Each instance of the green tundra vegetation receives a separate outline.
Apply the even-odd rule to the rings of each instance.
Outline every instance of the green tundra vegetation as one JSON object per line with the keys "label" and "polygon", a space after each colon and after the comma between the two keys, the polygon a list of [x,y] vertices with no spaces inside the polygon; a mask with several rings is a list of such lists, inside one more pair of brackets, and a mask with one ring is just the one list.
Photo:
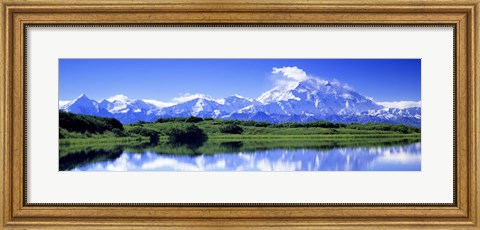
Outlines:
{"label": "green tundra vegetation", "polygon": [[[335,147],[369,147],[420,142],[420,128],[403,125],[399,125],[372,123],[363,124],[353,123],[349,124],[321,121],[301,123],[291,122],[277,124],[265,122],[214,119],[210,118],[189,117],[185,118],[160,118],[153,122],[145,122],[141,121],[123,126],[117,119],[82,115],[60,111],[59,127],[60,147],[60,158],[74,153],[78,159],[69,157],[67,162],[83,161],[85,157],[99,160],[118,155],[119,149],[126,150],[133,152],[148,150],[158,153],[173,154],[206,154],[238,152],[249,152],[274,148],[281,149],[329,149]],[[100,154],[104,157],[94,155],[110,148],[109,155]]]}

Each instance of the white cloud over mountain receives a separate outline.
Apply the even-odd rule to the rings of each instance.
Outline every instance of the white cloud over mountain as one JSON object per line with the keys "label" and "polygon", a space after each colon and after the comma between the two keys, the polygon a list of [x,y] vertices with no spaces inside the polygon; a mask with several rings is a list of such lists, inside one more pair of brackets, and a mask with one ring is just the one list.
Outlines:
{"label": "white cloud over mountain", "polygon": [[283,67],[279,68],[275,67],[272,69],[273,79],[275,84],[275,88],[279,90],[289,90],[297,86],[299,82],[307,80],[309,77],[304,70],[301,69],[295,66],[291,67]]}
{"label": "white cloud over mountain", "polygon": [[290,79],[298,82],[301,81],[308,79],[308,77],[304,70],[301,69],[295,66],[293,67],[284,67],[280,68],[274,67],[272,71],[273,74],[281,74],[281,76],[285,77],[288,79]]}

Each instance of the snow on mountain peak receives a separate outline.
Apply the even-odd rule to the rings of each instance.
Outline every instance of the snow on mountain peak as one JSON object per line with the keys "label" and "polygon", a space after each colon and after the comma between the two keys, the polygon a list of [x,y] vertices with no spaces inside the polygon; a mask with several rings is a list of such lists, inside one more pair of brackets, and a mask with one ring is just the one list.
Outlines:
{"label": "snow on mountain peak", "polygon": [[416,107],[421,107],[421,101],[395,101],[391,102],[376,102],[376,103],[385,107],[386,108],[397,108],[402,109]]}
{"label": "snow on mountain peak", "polygon": [[61,109],[66,105],[70,103],[72,101],[65,101],[59,100],[59,108]]}
{"label": "snow on mountain peak", "polygon": [[175,105],[175,103],[169,102],[164,102],[151,99],[144,99],[141,101],[144,101],[146,103],[151,104],[157,107],[158,108],[162,108],[170,106]]}
{"label": "snow on mountain peak", "polygon": [[125,103],[129,101],[129,98],[126,96],[122,94],[118,94],[118,95],[113,96],[107,99],[106,100],[110,102],[119,101]]}
{"label": "snow on mountain peak", "polygon": [[91,101],[92,100],[85,95],[87,94],[82,94],[80,95],[75,99],[69,102],[68,104],[83,103],[87,103]]}
{"label": "snow on mountain peak", "polygon": [[83,103],[90,101],[90,99],[85,95],[87,94],[82,94],[80,95],[76,98],[73,100],[67,102],[69,103],[64,104],[64,107],[66,107],[73,104],[83,102]]}
{"label": "snow on mountain peak", "polygon": [[337,81],[328,81],[313,77],[309,77],[298,82],[292,81],[279,85],[273,89],[266,92],[256,99],[263,104],[274,102],[291,100],[291,99],[299,101],[301,100],[298,94],[306,94],[307,99],[310,99],[313,95],[326,94],[336,94],[341,93],[345,97],[349,97],[349,89],[341,84]]}
{"label": "snow on mountain peak", "polygon": [[238,94],[235,94],[229,97],[234,97],[247,100],[247,101],[251,101],[252,103],[253,99],[245,97],[242,96]]}
{"label": "snow on mountain peak", "polygon": [[263,104],[265,104],[273,102],[283,101],[287,101],[291,99],[295,100],[299,100],[301,99],[293,95],[292,90],[295,88],[292,84],[290,87],[280,88],[282,87],[277,87],[264,93],[259,97],[256,100]]}
{"label": "snow on mountain peak", "polygon": [[187,93],[177,97],[173,98],[172,102],[178,104],[182,103],[196,99],[200,98],[204,99],[213,100],[210,96],[203,94],[199,94],[201,93],[193,94]]}
{"label": "snow on mountain peak", "polygon": [[351,87],[336,80],[332,80],[332,81],[320,79],[321,78],[310,77],[310,78],[304,81],[300,82],[297,88],[302,88],[311,91],[322,91],[332,93],[346,93],[353,90]]}
{"label": "snow on mountain peak", "polygon": [[311,78],[307,75],[305,71],[295,66],[290,67],[283,67],[279,68],[275,67],[271,70],[274,78],[275,83],[275,87],[259,96],[256,100],[263,104],[280,101],[286,101],[291,99],[296,100],[300,100],[293,95],[291,91],[295,89],[299,84],[299,83],[307,80]]}
{"label": "snow on mountain peak", "polygon": [[99,103],[94,100],[88,98],[85,94],[82,94],[74,100],[69,102],[60,108],[61,109],[70,112],[83,114],[92,115],[106,116],[107,117],[112,116],[107,111],[99,106]]}

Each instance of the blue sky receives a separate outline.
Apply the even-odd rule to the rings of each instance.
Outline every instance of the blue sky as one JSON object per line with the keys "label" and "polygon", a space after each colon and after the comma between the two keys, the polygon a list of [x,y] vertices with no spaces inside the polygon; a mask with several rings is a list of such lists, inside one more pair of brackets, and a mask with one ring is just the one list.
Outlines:
{"label": "blue sky", "polygon": [[291,67],[296,67],[305,71],[307,75],[326,80],[337,80],[348,85],[364,96],[372,97],[376,101],[419,101],[421,97],[421,59],[416,59],[59,59],[59,82],[60,100],[71,100],[84,93],[90,98],[98,100],[107,98],[119,94],[123,94],[133,99],[153,99],[163,101],[169,101],[186,93],[193,94],[199,93],[208,95],[214,98],[222,98],[236,94],[252,98],[256,98],[276,85],[272,72],[272,68]]}

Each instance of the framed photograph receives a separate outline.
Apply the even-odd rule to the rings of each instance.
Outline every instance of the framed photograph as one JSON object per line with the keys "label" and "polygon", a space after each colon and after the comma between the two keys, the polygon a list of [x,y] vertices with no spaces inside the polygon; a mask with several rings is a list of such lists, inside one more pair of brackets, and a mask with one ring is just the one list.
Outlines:
{"label": "framed photograph", "polygon": [[[59,59],[59,171],[299,171],[421,171],[421,103],[420,99],[421,59]],[[370,97],[362,95],[349,85],[336,79],[326,80],[306,72],[305,68],[321,71],[323,75],[340,76],[351,82],[357,80],[359,85],[365,85]],[[135,94],[139,98],[172,97],[164,101],[145,99],[132,99],[124,94]],[[389,88],[393,81],[399,84],[394,88]]]}
{"label": "framed photograph", "polygon": [[126,1],[70,1],[59,3],[51,0],[27,2],[17,0],[2,2],[2,84],[0,95],[1,125],[1,226],[6,229],[29,228],[143,229],[148,228],[265,228],[304,229],[342,227],[357,228],[409,228],[432,227],[478,229],[478,94],[478,12],[479,0],[451,1],[422,1],[421,5],[399,1],[351,1],[335,3],[323,0],[258,2],[248,1],[140,1],[134,4]]}

